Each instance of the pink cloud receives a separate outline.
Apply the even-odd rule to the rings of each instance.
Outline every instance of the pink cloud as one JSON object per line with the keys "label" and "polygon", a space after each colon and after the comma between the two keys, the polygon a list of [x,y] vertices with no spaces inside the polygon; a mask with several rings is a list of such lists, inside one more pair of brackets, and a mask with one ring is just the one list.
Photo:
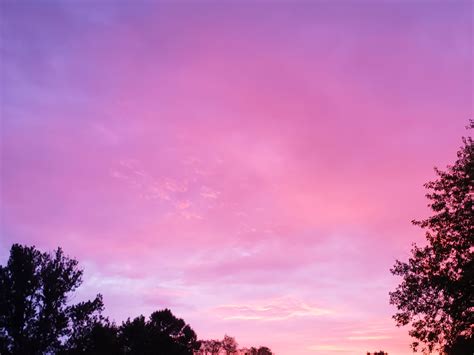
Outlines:
{"label": "pink cloud", "polygon": [[308,304],[300,301],[286,298],[281,298],[261,303],[242,305],[223,305],[218,307],[213,310],[218,316],[228,320],[270,321],[284,321],[291,318],[308,317],[319,317],[335,313],[332,310],[314,306]]}

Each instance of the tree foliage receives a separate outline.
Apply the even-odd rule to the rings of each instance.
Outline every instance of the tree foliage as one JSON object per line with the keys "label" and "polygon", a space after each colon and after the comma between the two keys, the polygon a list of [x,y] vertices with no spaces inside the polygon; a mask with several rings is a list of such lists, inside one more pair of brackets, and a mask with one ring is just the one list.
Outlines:
{"label": "tree foliage", "polygon": [[95,303],[97,299],[93,301],[83,302],[74,307],[72,317],[72,332],[64,345],[63,349],[59,355],[73,355],[84,354],[97,355],[104,354],[115,355],[122,354],[123,352],[118,340],[118,327],[100,314],[95,314],[92,316],[87,316],[90,309],[96,307]]}
{"label": "tree foliage", "polygon": [[79,321],[84,325],[99,315],[103,308],[102,298],[99,294],[95,300],[74,305],[69,305],[67,297],[82,284],[82,271],[78,267],[77,261],[66,257],[60,247],[53,254],[42,253],[33,247],[28,247],[15,244],[11,247],[9,260],[6,266],[0,266],[0,354],[33,354],[56,353],[64,349],[63,341],[74,335]]}
{"label": "tree foliage", "polygon": [[225,335],[223,340],[204,340],[200,341],[200,345],[199,349],[194,353],[197,355],[217,355],[223,353],[220,351],[224,351],[226,355],[229,354],[254,355],[273,355],[272,351],[267,347],[263,346],[258,348],[254,347],[248,348],[243,348],[239,349],[235,338]]}
{"label": "tree foliage", "polygon": [[263,346],[263,347],[258,348],[257,353],[257,355],[272,355],[272,354],[271,350],[267,347]]}
{"label": "tree foliage", "polygon": [[226,355],[230,355],[236,353],[237,351],[238,345],[235,339],[235,338],[225,335],[223,340],[222,341],[222,347],[226,354]]}
{"label": "tree foliage", "polygon": [[[6,266],[0,265],[0,355],[41,355],[46,354],[69,355],[191,355],[195,353],[216,355],[222,350],[229,354],[237,354],[237,343],[234,338],[226,335],[223,340],[198,341],[196,333],[183,319],[175,317],[169,309],[153,312],[147,320],[143,315],[128,320],[117,326],[102,315],[104,307],[102,296],[98,294],[95,299],[74,304],[70,303],[70,296],[81,285],[83,272],[79,269],[77,261],[66,256],[60,247],[51,254],[39,252],[36,248],[14,244],[11,248],[9,259]],[[272,355],[270,349],[263,347],[250,352],[254,355]]]}
{"label": "tree foliage", "polygon": [[38,355],[43,354],[74,355],[78,354],[99,355],[106,354],[117,355],[191,355],[199,346],[196,335],[192,328],[181,319],[174,316],[169,309],[153,312],[147,321],[143,315],[124,322],[118,327],[102,315],[104,305],[100,294],[93,300],[73,304],[69,302],[71,294],[82,284],[82,270],[78,268],[78,262],[65,256],[59,247],[53,254],[43,253],[32,247],[15,244],[11,247],[10,256],[6,266],[0,266],[0,355]]}
{"label": "tree foliage", "polygon": [[191,354],[200,347],[196,334],[190,326],[182,319],[175,317],[169,309],[165,309],[151,314],[147,322],[143,316],[140,316],[131,321],[129,319],[123,323],[119,330],[119,340],[123,347],[125,354],[134,355],[160,354],[165,355],[182,355]]}
{"label": "tree foliage", "polygon": [[[393,316],[398,326],[411,325],[410,335],[416,339],[411,346],[415,351],[421,347],[421,351],[430,352],[435,350],[448,351],[455,348],[459,342],[472,342],[474,327],[474,223],[473,205],[474,187],[474,149],[471,137],[463,138],[463,145],[457,154],[457,159],[453,165],[447,167],[446,172],[435,168],[438,178],[424,185],[429,191],[427,195],[433,215],[423,220],[412,222],[424,229],[427,242],[425,246],[413,245],[411,256],[407,262],[397,261],[391,272],[404,278],[396,290],[390,293],[390,302],[398,308],[398,312]],[[469,128],[474,128],[473,120]]]}
{"label": "tree foliage", "polygon": [[211,354],[209,355],[214,355],[219,354],[220,351],[222,347],[222,342],[218,340],[204,340],[200,342],[200,347],[197,353],[199,354],[206,355]]}
{"label": "tree foliage", "polygon": [[273,354],[271,350],[267,347],[264,346],[257,348],[256,347],[252,347],[243,351],[243,355],[271,355]]}

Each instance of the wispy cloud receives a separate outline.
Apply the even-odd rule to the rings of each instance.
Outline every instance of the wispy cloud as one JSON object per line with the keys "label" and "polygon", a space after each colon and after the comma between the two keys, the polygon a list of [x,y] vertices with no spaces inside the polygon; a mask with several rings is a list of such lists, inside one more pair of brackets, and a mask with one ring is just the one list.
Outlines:
{"label": "wispy cloud", "polygon": [[214,190],[209,187],[205,186],[203,186],[202,185],[200,194],[203,198],[210,199],[217,199],[220,193],[219,192]]}
{"label": "wispy cloud", "polygon": [[324,344],[322,345],[313,345],[308,347],[309,350],[317,352],[340,352],[351,353],[355,353],[356,351],[354,348],[341,346],[337,345],[328,344]]}
{"label": "wispy cloud", "polygon": [[281,299],[276,299],[258,303],[242,305],[222,305],[212,310],[220,317],[229,320],[250,320],[273,321],[283,321],[291,318],[310,317],[320,317],[334,314],[334,310],[313,306],[308,304],[294,299],[283,298]]}
{"label": "wispy cloud", "polygon": [[346,338],[349,340],[364,341],[369,340],[373,340],[390,339],[391,337],[392,336],[384,335],[366,335],[364,336],[350,336]]}

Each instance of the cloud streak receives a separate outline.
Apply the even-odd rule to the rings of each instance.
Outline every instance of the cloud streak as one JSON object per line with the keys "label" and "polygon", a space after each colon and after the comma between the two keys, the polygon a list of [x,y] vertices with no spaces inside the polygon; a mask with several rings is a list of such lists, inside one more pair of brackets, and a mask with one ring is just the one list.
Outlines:
{"label": "cloud streak", "polygon": [[334,314],[335,313],[331,310],[312,306],[300,301],[289,299],[277,299],[267,303],[250,305],[223,305],[213,310],[225,320],[238,320],[281,321],[287,320],[291,318],[306,317],[317,317]]}

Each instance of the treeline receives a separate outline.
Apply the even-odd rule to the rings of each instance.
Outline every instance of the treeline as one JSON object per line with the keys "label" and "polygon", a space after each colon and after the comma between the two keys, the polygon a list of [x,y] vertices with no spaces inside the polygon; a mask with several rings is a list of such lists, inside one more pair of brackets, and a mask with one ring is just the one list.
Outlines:
{"label": "treeline", "polygon": [[219,354],[223,352],[227,355],[228,354],[251,355],[272,355],[271,350],[267,347],[263,346],[258,348],[253,347],[249,348],[238,348],[238,345],[234,338],[227,335],[225,335],[223,341],[215,340],[209,340],[201,341],[199,350],[194,353],[197,355],[215,355]]}
{"label": "treeline", "polygon": [[188,355],[192,354],[215,355],[223,352],[227,354],[272,355],[271,350],[265,347],[245,349],[238,349],[234,338],[227,336],[221,341],[213,340],[199,340],[194,330],[182,319],[178,318],[168,309],[153,312],[147,320],[142,314],[134,319],[130,318],[118,325],[102,315],[104,308],[103,297],[99,294],[92,300],[70,304],[70,296],[82,283],[83,272],[78,266],[78,262],[64,255],[60,247],[51,254],[41,252],[35,248],[14,244],[10,251],[10,256],[6,265],[0,265],[0,355],[31,355],[48,354],[67,355],[84,354],[97,355],[101,354],[120,355]]}

